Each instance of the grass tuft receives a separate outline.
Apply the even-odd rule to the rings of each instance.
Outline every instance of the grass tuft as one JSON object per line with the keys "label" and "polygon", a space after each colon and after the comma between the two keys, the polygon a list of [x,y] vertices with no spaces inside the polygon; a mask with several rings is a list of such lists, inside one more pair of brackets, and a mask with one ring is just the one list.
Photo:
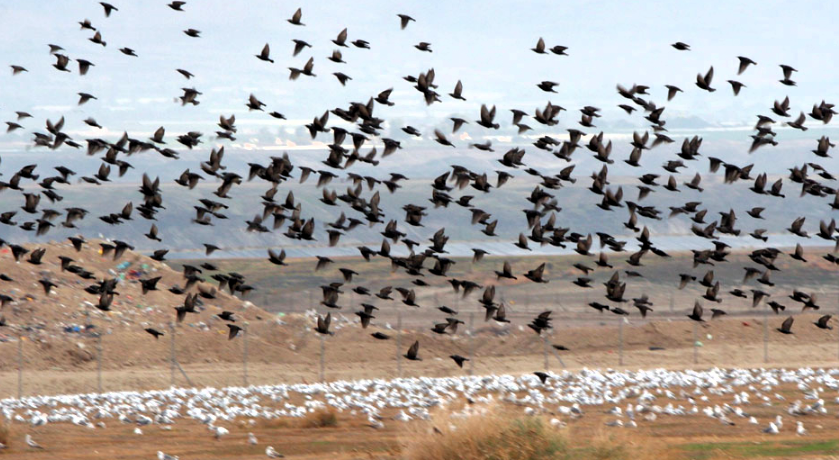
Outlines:
{"label": "grass tuft", "polygon": [[569,450],[566,440],[562,433],[550,427],[546,421],[538,417],[507,417],[497,412],[490,412],[483,415],[463,418],[435,417],[425,429],[406,437],[404,441],[404,459],[411,460],[548,460],[570,458],[565,455]]}
{"label": "grass tuft", "polygon": [[425,425],[419,424],[409,431],[402,441],[402,452],[404,460],[635,460],[673,457],[664,454],[667,449],[655,441],[640,443],[634,441],[630,433],[616,432],[607,434],[598,433],[585,439],[573,436],[568,428],[554,428],[547,417],[536,416],[528,417],[500,408],[494,408],[480,414],[467,417],[438,414]]}
{"label": "grass tuft", "polygon": [[[251,427],[258,429],[272,430],[281,429],[292,428],[294,425],[291,418],[285,417],[278,417],[271,419],[260,419],[255,422]],[[242,426],[243,429],[248,428],[244,423]]]}
{"label": "grass tuft", "polygon": [[321,428],[334,427],[338,426],[338,421],[337,412],[331,408],[322,408],[309,413],[302,419],[301,424],[304,428]]}
{"label": "grass tuft", "polygon": [[11,424],[5,418],[0,418],[0,444],[2,444],[8,448],[11,442]]}
{"label": "grass tuft", "polygon": [[632,447],[628,444],[626,439],[620,439],[614,434],[610,435],[600,434],[591,439],[591,446],[587,451],[588,455],[585,457],[595,460],[628,460],[638,458]]}

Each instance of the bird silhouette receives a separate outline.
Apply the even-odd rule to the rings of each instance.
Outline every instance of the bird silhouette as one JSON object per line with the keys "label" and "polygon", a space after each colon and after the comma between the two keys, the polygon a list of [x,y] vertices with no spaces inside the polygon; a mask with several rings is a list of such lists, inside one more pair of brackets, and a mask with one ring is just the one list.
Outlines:
{"label": "bird silhouette", "polygon": [[418,357],[419,349],[419,341],[415,341],[408,350],[404,356],[406,359],[413,361],[419,361],[422,359]]}
{"label": "bird silhouette", "polygon": [[463,368],[463,363],[471,360],[469,360],[469,359],[459,355],[455,354],[450,356],[451,359],[455,361],[459,368]]}
{"label": "bird silhouette", "polygon": [[778,331],[784,334],[790,335],[794,333],[791,330],[794,321],[794,317],[789,317],[782,323],[781,327],[777,328]]}

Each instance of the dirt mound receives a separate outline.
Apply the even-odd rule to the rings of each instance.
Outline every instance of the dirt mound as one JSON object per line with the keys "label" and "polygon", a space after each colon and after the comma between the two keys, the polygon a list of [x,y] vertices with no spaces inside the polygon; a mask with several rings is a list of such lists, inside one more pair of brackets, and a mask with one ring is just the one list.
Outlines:
{"label": "dirt mound", "polygon": [[[25,343],[27,367],[41,368],[54,367],[69,369],[88,366],[95,360],[95,337],[100,334],[107,351],[104,366],[115,366],[162,361],[169,358],[150,352],[168,341],[156,340],[143,329],[150,327],[168,334],[170,324],[176,320],[175,307],[183,305],[185,296],[172,293],[168,289],[173,286],[185,286],[184,275],[171,269],[165,264],[128,250],[117,261],[101,253],[99,241],[91,240],[78,252],[68,243],[51,243],[28,247],[30,251],[40,248],[47,250],[39,265],[27,262],[28,255],[16,263],[9,247],[0,248],[0,272],[14,281],[0,281],[2,293],[14,299],[0,310],[8,326],[0,328],[0,342],[16,342],[21,336]],[[215,316],[223,311],[234,311],[237,324],[262,322],[274,316],[250,303],[218,289],[218,283],[209,277],[215,272],[204,269],[202,275],[205,281],[197,284],[188,291],[195,294],[201,284],[204,288],[215,287],[215,299],[201,298],[195,314],[188,314],[185,320],[177,325],[178,335],[186,335],[190,347],[184,347],[184,353],[218,355],[214,342],[226,342],[227,326]],[[97,309],[99,295],[89,293],[84,289],[104,279],[117,279],[116,295],[108,312]],[[89,280],[62,269],[60,257],[73,258],[72,264],[82,267],[94,276]],[[16,354],[6,345],[8,352],[0,354],[0,370],[17,366]],[[161,277],[156,290],[143,294],[139,280]],[[56,285],[47,296],[40,283],[40,279],[48,279]]]}
{"label": "dirt mound", "polygon": [[[183,275],[164,264],[128,250],[117,262],[99,253],[99,241],[92,241],[79,253],[67,243],[45,243],[46,254],[40,265],[14,261],[8,248],[0,249],[0,272],[15,280],[0,283],[4,293],[15,299],[0,311],[9,326],[0,329],[0,372],[17,368],[17,339],[22,336],[24,365],[27,370],[89,371],[97,368],[100,345],[104,370],[165,369],[169,363],[175,307],[183,304],[184,296],[167,291],[172,285],[184,285]],[[497,363],[501,358],[524,359],[542,355],[546,341],[524,325],[536,312],[529,313],[506,325],[483,321],[482,315],[475,315],[472,334],[468,334],[468,315],[456,334],[435,334],[430,329],[431,321],[415,324],[398,334],[393,327],[393,308],[386,306],[370,327],[362,330],[352,309],[332,310],[334,335],[324,337],[329,366],[372,367],[392,363],[417,339],[420,343],[420,355],[424,360],[447,361],[450,354],[474,357],[483,363]],[[228,323],[215,316],[222,311],[234,311],[237,325],[247,328],[247,359],[255,365],[282,365],[286,369],[317,370],[321,348],[321,337],[313,331],[315,313],[270,314],[248,302],[220,290],[213,299],[204,299],[197,314],[188,314],[184,322],[174,325],[176,359],[183,365],[215,367],[238,366],[243,360],[245,345],[243,337],[228,341]],[[564,320],[564,314],[557,314],[546,342],[571,348],[561,352],[570,360],[583,363],[612,365],[619,346],[619,317],[605,312],[594,325],[582,327]],[[646,322],[632,316],[623,328],[624,350],[664,350],[688,349],[694,344],[694,324],[688,320],[656,319]],[[726,346],[750,346],[763,341],[763,316],[758,310],[697,325],[696,339],[703,347]],[[774,332],[785,317],[772,315],[767,318],[770,342],[791,345],[825,344],[835,341],[835,335],[812,326],[818,314],[796,315],[793,337]],[[94,274],[96,279],[117,278],[117,295],[108,313],[94,307],[99,297],[84,290],[96,280],[84,280],[60,268],[59,256],[67,256]],[[142,295],[139,279],[160,276],[158,290]],[[48,278],[57,285],[49,296],[45,296],[38,280]],[[218,286],[210,277],[215,271],[203,270],[204,287]],[[166,334],[157,340],[145,331],[150,326]],[[383,332],[392,338],[387,341],[373,339],[372,332]],[[453,371],[449,362],[439,372]],[[428,308],[421,313],[439,315]]]}

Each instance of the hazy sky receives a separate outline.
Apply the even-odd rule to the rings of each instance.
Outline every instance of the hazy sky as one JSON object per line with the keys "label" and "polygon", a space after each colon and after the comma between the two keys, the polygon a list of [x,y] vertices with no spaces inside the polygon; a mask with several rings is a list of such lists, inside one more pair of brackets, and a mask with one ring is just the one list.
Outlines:
{"label": "hazy sky", "polygon": [[[190,0],[182,13],[169,9],[166,0],[111,0],[120,9],[107,18],[97,0],[0,1],[0,61],[25,66],[30,71],[13,77],[9,68],[0,72],[0,121],[14,121],[16,110],[29,111],[35,118],[20,121],[26,129],[0,135],[3,179],[25,164],[37,163],[41,172],[61,163],[89,176],[99,167],[100,159],[63,146],[59,151],[31,150],[33,131],[44,132],[45,121],[67,116],[64,131],[80,142],[96,136],[113,140],[125,131],[140,140],[165,125],[167,146],[181,149],[174,136],[193,129],[205,133],[202,146],[174,161],[151,152],[130,157],[133,169],[121,181],[137,182],[144,171],[168,184],[187,167],[195,170],[213,146],[226,145],[228,170],[246,174],[248,162],[265,163],[268,157],[288,150],[295,165],[321,168],[329,136],[321,135],[314,145],[303,125],[327,110],[366,100],[391,87],[393,108],[376,104],[374,115],[387,120],[382,135],[402,141],[404,149],[375,168],[357,163],[351,172],[379,177],[397,171],[415,179],[435,177],[459,163],[494,178],[500,155],[513,144],[526,146],[525,164],[551,175],[568,164],[530,145],[537,136],[561,137],[569,127],[579,128],[579,108],[588,104],[603,108],[603,115],[587,133],[605,131],[614,144],[610,177],[619,178],[650,172],[663,175],[662,162],[673,159],[684,136],[702,135],[702,158],[680,172],[686,176],[708,174],[707,157],[717,157],[738,165],[756,164],[755,173],[786,174],[788,168],[817,158],[809,154],[820,135],[832,135],[833,127],[808,118],[806,133],[776,125],[778,145],[748,155],[749,135],[757,114],[769,115],[774,100],[790,96],[793,116],[824,99],[835,103],[837,53],[829,37],[839,8],[835,2],[735,1],[673,2],[588,1],[584,2],[418,1],[315,2]],[[615,92],[616,83],[629,87],[634,83],[651,86],[651,99],[665,108],[664,119],[676,144],[644,152],[643,169],[626,166],[632,130],[649,130],[642,114],[627,115],[615,106],[628,102]],[[566,108],[558,125],[547,129],[530,118],[524,121],[535,129],[528,137],[518,136],[509,121],[511,107],[532,113],[550,101]],[[421,94],[401,77],[434,68],[443,102],[427,107]],[[86,76],[57,70],[47,48],[49,43],[63,46],[70,58],[91,60],[95,65]],[[460,149],[443,148],[428,140],[435,126],[449,132],[451,115],[471,120],[453,139]],[[345,65],[326,60],[336,46],[331,41],[347,26],[350,40],[369,40],[372,49],[343,48]],[[236,115],[239,129],[236,142],[218,141],[214,135],[219,115]],[[574,154],[575,175],[581,179],[604,166],[584,147]],[[502,130],[489,130],[475,125],[481,103],[497,105]],[[274,120],[264,112],[248,112],[245,104],[251,92],[268,105],[265,110],[285,113],[287,121]],[[538,55],[530,50],[541,36],[549,46],[567,45],[569,56]],[[290,81],[288,67],[301,67],[314,55],[316,77]],[[714,94],[695,87],[696,75],[715,66]],[[199,106],[181,106],[176,100],[186,86],[202,91]],[[797,68],[797,87],[781,86],[781,62]],[[92,32],[78,27],[86,17],[101,31],[106,48],[89,42]],[[738,55],[749,56],[759,64],[737,77]],[[492,138],[495,154],[468,148],[467,144]],[[541,80],[559,81],[558,94],[548,94],[535,87]],[[788,183],[785,205],[798,211],[797,188]],[[293,38],[307,40],[313,47],[292,58]],[[271,46],[274,65],[256,59],[265,42]],[[463,81],[465,102],[448,97],[458,79]],[[734,77],[748,86],[735,98],[726,80]],[[425,139],[412,138],[399,129],[409,124],[422,130]],[[302,5],[304,28],[285,21]],[[673,101],[666,101],[665,83],[684,89]],[[89,92],[100,98],[79,107],[77,92]],[[401,31],[397,13],[409,14],[417,20]],[[354,78],[343,88],[331,74],[338,70]],[[810,215],[821,220],[831,211],[821,202]],[[693,51],[679,52],[669,45],[679,40],[690,44]],[[430,42],[434,53],[423,53],[412,47],[420,41]],[[106,129],[97,131],[81,121],[93,116]],[[189,38],[182,31],[190,27],[201,31],[201,38]],[[175,71],[180,67],[197,75],[190,82]],[[836,159],[818,159],[830,171],[836,171]],[[120,47],[133,48],[140,57],[124,56]],[[536,180],[519,171],[515,180]],[[686,189],[674,201],[691,199]],[[343,123],[332,115],[329,126]],[[637,193],[627,184],[627,197]],[[707,176],[703,183],[720,180]]]}
{"label": "hazy sky", "polygon": [[[595,105],[605,109],[601,126],[643,126],[640,115],[627,116],[614,106],[625,101],[614,92],[616,83],[651,85],[653,101],[666,106],[665,119],[696,116],[716,124],[751,124],[756,113],[768,113],[773,101],[789,94],[796,114],[830,95],[835,86],[836,50],[829,38],[839,7],[835,2],[729,1],[680,2],[644,1],[511,2],[507,1],[408,1],[318,2],[190,0],[180,13],[167,8],[168,0],[112,0],[119,9],[106,19],[97,1],[60,1],[16,2],[0,0],[0,26],[4,32],[0,53],[5,64],[24,65],[30,72],[13,77],[10,71],[0,72],[0,118],[12,121],[14,109],[30,111],[36,119],[24,121],[27,131],[0,137],[4,151],[30,143],[32,129],[43,129],[45,119],[67,115],[67,131],[82,138],[126,131],[137,138],[163,124],[171,133],[197,129],[208,132],[220,113],[235,114],[241,128],[239,144],[257,140],[264,145],[267,139],[281,147],[310,142],[300,126],[325,110],[366,99],[393,86],[395,107],[377,107],[375,114],[389,121],[387,134],[404,141],[410,137],[397,130],[408,123],[428,132],[454,114],[476,120],[480,103],[497,104],[502,125],[509,125],[509,108],[531,111],[550,100],[569,109],[558,128],[575,125],[582,105]],[[441,95],[450,92],[458,79],[463,80],[466,103],[443,96],[444,102],[427,107],[420,94],[400,77],[434,68]],[[56,71],[46,44],[61,44],[71,58],[84,58],[96,63],[87,76]],[[346,26],[350,38],[370,41],[372,49],[343,48],[345,65],[325,60],[336,47],[330,41]],[[248,113],[244,105],[250,92],[290,119],[283,123],[258,112]],[[695,75],[715,65],[717,92],[710,94],[694,87]],[[538,55],[529,50],[541,35],[551,45],[569,46],[568,56]],[[182,107],[174,102],[183,87],[194,87],[203,92],[200,107]],[[300,67],[314,55],[317,78],[288,79],[288,66]],[[88,17],[101,32],[107,48],[89,42],[91,31],[81,31],[77,22]],[[781,85],[780,62],[794,66],[799,87],[792,88]],[[751,57],[759,64],[737,78],[737,54]],[[534,86],[542,80],[559,81],[558,94],[546,94]],[[254,57],[267,41],[276,64],[259,61]],[[725,79],[736,78],[748,86],[735,99]],[[686,91],[667,104],[664,84],[674,84]],[[313,44],[295,58],[291,57],[293,37]],[[77,108],[78,91],[91,92],[100,99]],[[285,21],[302,5],[304,27],[295,27]],[[399,29],[398,13],[407,13],[417,19],[405,31]],[[90,115],[108,130],[99,133],[80,123]],[[678,40],[692,44],[692,52],[678,52],[668,45]],[[354,78],[343,88],[331,74],[338,70]],[[434,53],[424,53],[412,48],[419,41],[431,42]],[[474,138],[490,133],[473,125],[463,130]],[[203,31],[201,39],[189,38],[181,31],[190,27]],[[135,49],[140,58],[127,57],[117,50],[125,46]],[[197,76],[188,82],[174,69],[185,68]]]}

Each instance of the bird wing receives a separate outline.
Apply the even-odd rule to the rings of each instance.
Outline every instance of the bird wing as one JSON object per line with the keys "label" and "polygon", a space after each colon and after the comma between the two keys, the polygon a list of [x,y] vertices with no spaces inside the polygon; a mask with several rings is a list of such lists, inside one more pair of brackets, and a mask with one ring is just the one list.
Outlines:
{"label": "bird wing", "polygon": [[709,70],[706,74],[704,78],[704,81],[706,85],[710,86],[714,75],[714,69],[712,65]]}
{"label": "bird wing", "polygon": [[788,317],[782,324],[781,329],[786,332],[790,332],[794,321],[794,317]]}

